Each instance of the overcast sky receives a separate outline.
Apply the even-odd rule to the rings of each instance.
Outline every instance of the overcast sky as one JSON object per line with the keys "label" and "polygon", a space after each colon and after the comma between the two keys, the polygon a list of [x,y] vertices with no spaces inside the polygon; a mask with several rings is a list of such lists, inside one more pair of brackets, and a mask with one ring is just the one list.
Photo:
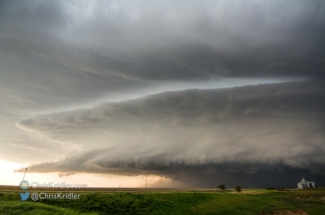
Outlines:
{"label": "overcast sky", "polygon": [[[228,182],[230,187],[239,184],[246,186],[294,186],[302,177],[320,184],[325,182],[325,73],[325,2],[321,0],[278,0],[148,1],[55,1],[35,0],[21,1],[0,1],[0,159],[4,162],[24,164],[19,169],[29,165],[29,172],[45,174],[76,175],[85,173],[129,178],[143,176],[162,177],[185,186],[206,187]],[[104,186],[99,182],[89,181],[94,186]],[[161,186],[158,179],[155,186]]]}

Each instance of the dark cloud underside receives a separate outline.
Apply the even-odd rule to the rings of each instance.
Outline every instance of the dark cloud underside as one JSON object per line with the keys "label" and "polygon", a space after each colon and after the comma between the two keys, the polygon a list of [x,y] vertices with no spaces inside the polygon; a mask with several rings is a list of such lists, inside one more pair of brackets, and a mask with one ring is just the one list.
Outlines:
{"label": "dark cloud underside", "polygon": [[39,68],[47,68],[42,63],[46,57],[57,63],[66,66],[65,70],[74,70],[94,72],[101,77],[105,73],[128,79],[171,80],[202,79],[217,76],[254,76],[304,76],[324,78],[325,28],[324,1],[275,1],[239,1],[235,2],[217,1],[194,1],[173,3],[169,1],[141,4],[141,2],[127,3],[111,1],[94,1],[84,5],[77,2],[49,1],[31,1],[25,2],[11,1],[2,8],[3,12],[1,21],[0,44],[5,52],[22,55],[24,59],[31,58],[40,63]]}

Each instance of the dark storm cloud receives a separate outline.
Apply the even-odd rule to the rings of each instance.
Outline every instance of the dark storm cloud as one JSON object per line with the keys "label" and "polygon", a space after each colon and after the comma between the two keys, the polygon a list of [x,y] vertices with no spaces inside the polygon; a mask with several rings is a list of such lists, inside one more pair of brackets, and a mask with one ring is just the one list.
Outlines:
{"label": "dark storm cloud", "polygon": [[[71,1],[10,1],[2,6],[1,33],[1,40],[2,46],[9,46],[14,42],[13,38],[20,40],[28,49],[32,49],[41,56],[45,56],[65,66],[65,70],[90,71],[95,73],[97,78],[106,73],[128,79],[199,79],[217,76],[300,76],[323,77],[325,42],[325,5],[323,1],[308,1],[304,0],[294,1],[252,1],[156,1],[147,2],[93,1],[89,2]],[[21,53],[24,57],[28,58],[28,53],[22,53],[20,47],[10,48],[15,54]],[[39,57],[36,62],[41,62],[45,58]],[[39,65],[37,67],[46,68],[45,66]]]}
{"label": "dark storm cloud", "polygon": [[[235,175],[243,177],[248,174],[253,174],[263,179],[267,175],[275,175],[281,178],[288,177],[292,180],[298,180],[290,177],[290,173],[297,175],[300,171],[309,176],[324,177],[325,172],[321,168],[325,163],[324,132],[325,102],[323,82],[302,82],[266,85],[219,90],[193,90],[165,93],[127,102],[103,104],[95,108],[55,114],[39,116],[20,121],[17,126],[27,131],[35,131],[45,138],[72,144],[81,151],[57,162],[43,163],[29,167],[29,171],[42,172],[58,171],[63,172],[90,172],[126,175],[154,174],[163,175],[176,179],[184,180],[194,185],[198,181],[207,180],[207,185],[211,177],[231,178]],[[255,184],[265,186],[269,181],[260,182],[256,179]],[[189,176],[192,180],[186,180]],[[236,179],[230,179],[235,183]]]}
{"label": "dark storm cloud", "polygon": [[[48,163],[41,163],[30,167],[31,171],[84,172],[110,173],[131,175],[146,174],[159,174],[182,180],[193,177],[192,184],[205,178],[207,183],[216,172],[221,171],[217,176],[232,181],[234,174],[243,178],[252,173],[260,180],[273,173],[284,178],[303,173],[323,178],[324,154],[324,91],[323,82],[290,83],[271,86],[265,85],[225,90],[189,91],[172,92],[126,102],[102,104],[94,108],[80,110],[83,106],[92,107],[105,101],[121,101],[133,93],[139,97],[164,90],[173,90],[172,83],[207,80],[219,80],[221,85],[227,77],[264,79],[272,77],[302,77],[324,80],[325,56],[325,2],[320,0],[246,1],[105,1],[49,1],[41,0],[19,1],[0,1],[0,111],[2,130],[1,141],[4,145],[1,156],[6,157],[19,146],[28,151],[25,155],[36,159],[35,153],[49,158],[51,151],[55,154]],[[60,112],[65,112],[42,115],[43,112]],[[194,88],[191,84],[182,89]],[[24,132],[14,129],[14,124]]]}

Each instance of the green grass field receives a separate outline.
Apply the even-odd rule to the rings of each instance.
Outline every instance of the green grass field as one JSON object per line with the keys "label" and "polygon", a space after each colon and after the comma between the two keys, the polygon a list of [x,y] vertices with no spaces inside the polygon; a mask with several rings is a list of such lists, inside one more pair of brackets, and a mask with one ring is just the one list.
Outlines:
{"label": "green grass field", "polygon": [[[256,190],[244,190],[239,194],[234,191],[197,191],[193,190],[167,191],[160,190],[156,191],[137,191],[131,190],[130,192],[122,191],[79,190],[69,191],[81,194],[80,200],[42,200],[35,202],[29,199],[26,201],[20,201],[19,189],[10,189],[0,188],[0,214],[6,214],[17,215],[26,214],[30,215],[39,214],[43,215],[52,214],[142,214],[227,214],[235,215],[239,214],[300,214],[321,215],[325,215],[325,189],[321,189],[298,191],[282,191]],[[41,191],[44,192],[63,192],[53,190]],[[29,191],[34,193],[34,190]]]}

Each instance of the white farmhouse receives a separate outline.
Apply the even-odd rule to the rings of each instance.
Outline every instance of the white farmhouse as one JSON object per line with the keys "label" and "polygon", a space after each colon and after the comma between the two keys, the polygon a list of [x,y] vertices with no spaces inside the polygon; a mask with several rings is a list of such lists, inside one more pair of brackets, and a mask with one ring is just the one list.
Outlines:
{"label": "white farmhouse", "polygon": [[312,181],[306,181],[304,178],[297,184],[299,190],[300,189],[305,189],[316,188],[316,183]]}

